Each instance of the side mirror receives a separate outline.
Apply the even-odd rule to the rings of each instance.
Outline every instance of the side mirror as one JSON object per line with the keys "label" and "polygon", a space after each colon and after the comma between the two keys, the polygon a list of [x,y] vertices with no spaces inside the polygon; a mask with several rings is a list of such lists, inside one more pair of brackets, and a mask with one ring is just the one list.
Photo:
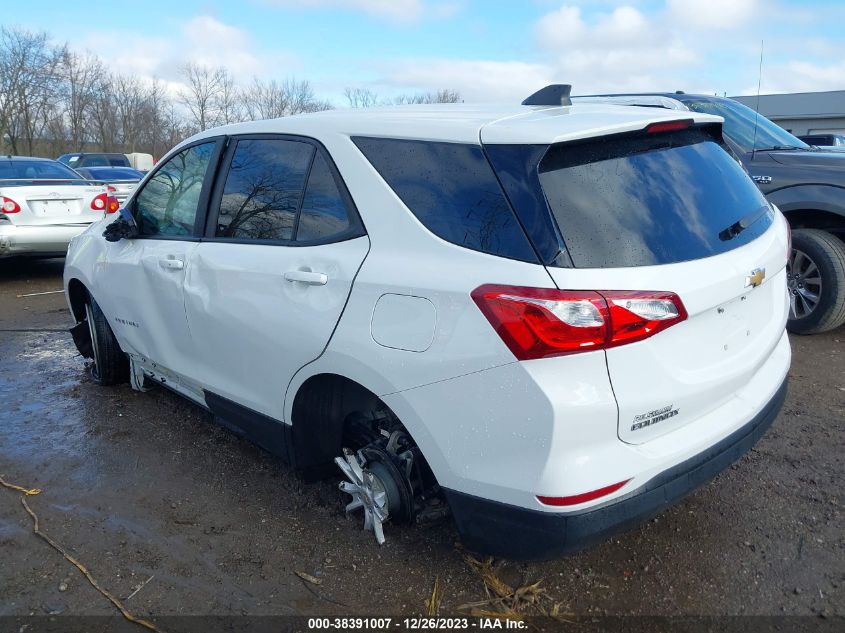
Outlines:
{"label": "side mirror", "polygon": [[139,233],[137,225],[131,212],[125,208],[119,210],[119,217],[109,224],[103,232],[103,237],[110,242],[116,242],[122,239],[130,239],[138,236]]}

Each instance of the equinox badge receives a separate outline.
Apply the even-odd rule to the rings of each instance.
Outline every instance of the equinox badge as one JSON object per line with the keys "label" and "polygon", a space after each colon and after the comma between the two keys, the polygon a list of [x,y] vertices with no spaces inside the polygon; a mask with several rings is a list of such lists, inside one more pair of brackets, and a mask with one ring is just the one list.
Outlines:
{"label": "equinox badge", "polygon": [[749,287],[755,288],[761,285],[766,275],[765,268],[758,268],[753,270],[750,275],[746,277],[745,287]]}

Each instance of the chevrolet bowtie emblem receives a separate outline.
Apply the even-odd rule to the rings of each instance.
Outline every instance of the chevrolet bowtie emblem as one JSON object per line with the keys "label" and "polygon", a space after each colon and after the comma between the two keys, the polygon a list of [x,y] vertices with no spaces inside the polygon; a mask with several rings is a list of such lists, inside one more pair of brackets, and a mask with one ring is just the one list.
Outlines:
{"label": "chevrolet bowtie emblem", "polygon": [[752,270],[750,275],[746,277],[745,287],[750,287],[754,288],[760,286],[765,278],[766,275],[765,268],[759,268]]}

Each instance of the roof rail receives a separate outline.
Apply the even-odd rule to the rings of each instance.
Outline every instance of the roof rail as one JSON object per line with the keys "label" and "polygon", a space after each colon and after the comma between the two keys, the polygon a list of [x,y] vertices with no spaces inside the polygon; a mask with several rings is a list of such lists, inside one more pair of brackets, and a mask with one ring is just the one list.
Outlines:
{"label": "roof rail", "polygon": [[567,106],[572,105],[570,95],[572,86],[569,84],[551,84],[537,91],[522,101],[522,105],[531,106],[545,105],[548,106]]}

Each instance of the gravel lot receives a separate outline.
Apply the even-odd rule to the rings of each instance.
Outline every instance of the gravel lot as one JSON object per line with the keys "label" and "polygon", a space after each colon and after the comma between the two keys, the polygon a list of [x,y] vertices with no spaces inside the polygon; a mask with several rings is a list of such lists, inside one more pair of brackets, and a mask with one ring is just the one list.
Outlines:
{"label": "gravel lot", "polygon": [[[61,293],[19,298],[20,294],[61,289],[62,260],[3,262],[0,268],[0,473],[7,481],[44,490],[27,500],[41,521],[41,528],[75,555],[110,592],[125,599],[143,582],[152,579],[125,602],[129,610],[152,619],[177,614],[251,615],[390,614],[424,613],[435,579],[440,579],[441,613],[459,613],[459,606],[486,599],[483,580],[455,547],[457,534],[448,522],[425,528],[387,528],[387,543],[379,548],[357,518],[344,518],[341,495],[333,482],[309,486],[266,453],[213,424],[208,413],[164,390],[136,393],[127,386],[100,388],[93,384],[68,335],[69,319]],[[845,616],[845,534],[842,503],[845,480],[845,328],[824,335],[792,339],[794,355],[788,401],[773,428],[748,455],[708,485],[640,528],[573,556],[546,563],[493,562],[497,577],[514,587],[541,581],[545,592],[540,604],[567,614],[721,615],[725,614]],[[14,491],[0,489],[0,617],[39,614],[115,615],[115,610],[67,561],[32,533],[32,524]],[[318,579],[319,585],[300,578],[300,572]]]}

